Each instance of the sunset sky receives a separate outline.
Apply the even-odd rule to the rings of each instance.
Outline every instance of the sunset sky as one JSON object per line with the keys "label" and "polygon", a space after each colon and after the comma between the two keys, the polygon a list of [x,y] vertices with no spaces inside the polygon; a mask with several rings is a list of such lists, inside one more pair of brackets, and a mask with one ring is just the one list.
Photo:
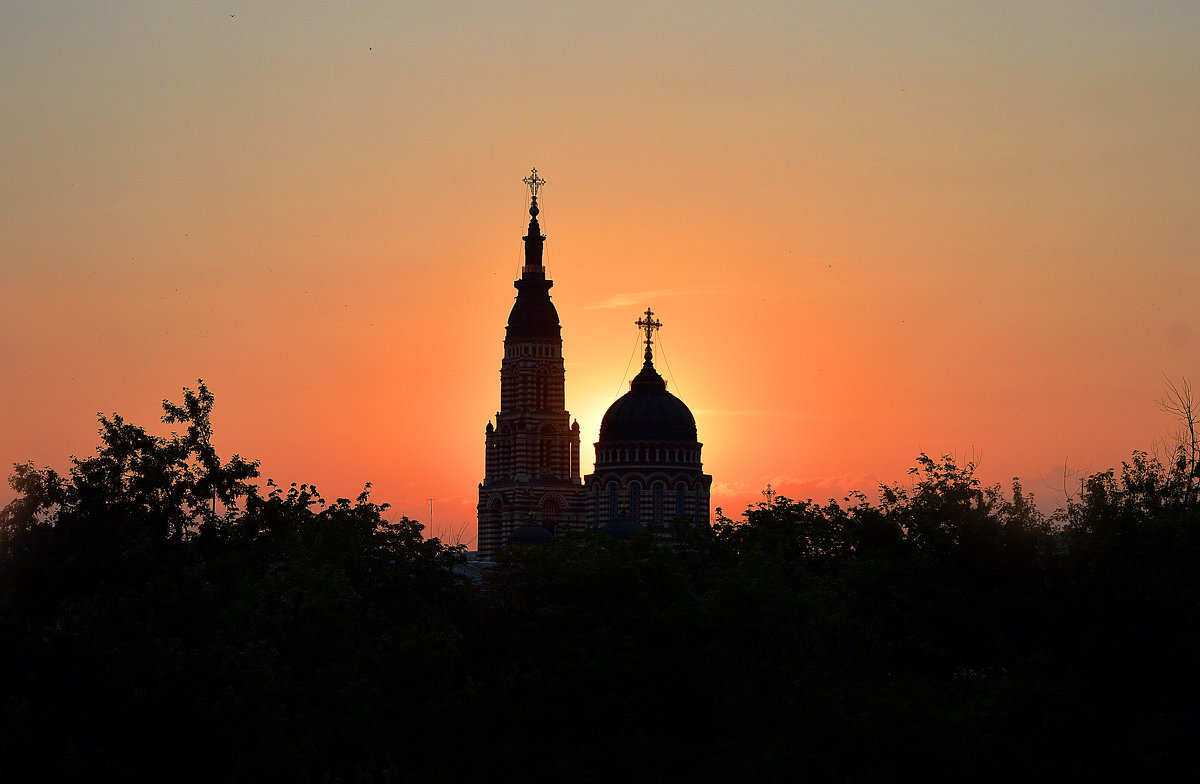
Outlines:
{"label": "sunset sky", "polygon": [[214,393],[217,449],[261,460],[264,478],[315,483],[327,498],[356,495],[366,481],[398,513],[426,521],[434,497],[433,532],[472,542],[485,426],[498,407],[503,333],[521,257],[530,166],[546,178],[541,219],[564,339],[568,408],[582,425],[586,470],[603,410],[626,389],[638,314],[650,305],[661,318],[662,375],[696,415],[715,506],[736,515],[769,483],[788,497],[824,499],[901,480],[919,452],[975,457],[986,483],[1020,477],[1046,509],[1062,501],[1063,472],[1102,470],[1167,438],[1173,421],[1156,406],[1169,378],[1200,377],[1200,3],[683,3],[107,2],[19,2],[0,5],[0,465],[28,460],[62,469],[97,446],[96,412],[119,413],[162,434],[160,401],[203,378]]}

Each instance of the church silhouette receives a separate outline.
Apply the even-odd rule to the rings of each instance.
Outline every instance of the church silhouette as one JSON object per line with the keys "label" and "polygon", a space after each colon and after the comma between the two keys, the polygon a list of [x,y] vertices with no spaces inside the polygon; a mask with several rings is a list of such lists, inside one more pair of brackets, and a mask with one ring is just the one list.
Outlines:
{"label": "church silhouette", "polygon": [[593,473],[581,477],[579,446],[580,428],[565,408],[565,377],[559,316],[548,292],[552,286],[542,262],[545,238],[539,224],[538,190],[545,182],[534,169],[524,180],[530,189],[529,225],[524,240],[525,256],[520,278],[513,283],[518,292],[507,323],[501,372],[501,408],[485,428],[485,476],[478,489],[478,557],[488,561],[507,543],[549,543],[570,532],[595,529],[623,539],[646,529],[663,529],[676,518],[707,523],[712,477],[703,472],[695,418],[682,400],[670,393],[653,363],[654,334],[662,325],[649,308],[635,324],[645,333],[644,364],[627,392],[610,406],[601,422]]}

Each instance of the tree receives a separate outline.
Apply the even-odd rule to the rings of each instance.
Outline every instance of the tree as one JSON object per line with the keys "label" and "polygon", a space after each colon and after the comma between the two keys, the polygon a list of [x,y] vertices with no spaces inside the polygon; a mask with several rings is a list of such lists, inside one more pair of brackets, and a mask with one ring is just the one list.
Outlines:
{"label": "tree", "polygon": [[182,470],[186,476],[184,501],[193,520],[198,520],[200,524],[214,524],[218,521],[217,508],[218,502],[228,509],[233,507],[241,497],[256,495],[255,487],[245,481],[258,476],[258,462],[245,460],[236,454],[223,465],[211,443],[212,430],[211,417],[214,398],[201,379],[196,392],[184,387],[182,404],[176,404],[164,399],[162,405],[165,412],[162,421],[168,424],[185,424],[187,429],[183,435],[173,434],[171,445],[177,453],[184,453],[186,464]]}
{"label": "tree", "polygon": [[0,668],[15,675],[0,695],[0,780],[34,769],[45,779],[92,777],[139,780],[172,775],[209,780],[395,780],[450,722],[460,670],[460,639],[474,593],[454,571],[463,551],[423,537],[421,524],[405,518],[389,522],[367,493],[326,503],[311,484],[257,489],[258,463],[235,456],[224,462],[212,446],[213,397],[202,381],[179,402],[163,401],[163,421],[178,428],[168,436],[155,436],[115,415],[100,417],[100,444],[93,456],[72,460],[68,472],[17,464],[9,482],[21,495],[0,513]]}
{"label": "tree", "polygon": [[1178,384],[1167,378],[1167,391],[1159,403],[1161,408],[1176,419],[1177,429],[1174,435],[1175,446],[1173,467],[1176,479],[1181,483],[1181,517],[1186,520],[1193,495],[1196,491],[1196,482],[1200,475],[1200,412],[1189,380],[1185,376]]}
{"label": "tree", "polygon": [[163,400],[163,423],[186,425],[185,431],[166,437],[152,435],[143,428],[126,422],[120,415],[99,415],[101,444],[95,455],[84,459],[74,458],[66,478],[49,467],[38,469],[31,463],[17,464],[8,482],[21,495],[0,513],[0,530],[7,539],[20,531],[53,522],[66,531],[103,528],[107,534],[151,535],[181,540],[205,527],[215,526],[233,512],[240,498],[257,495],[257,487],[248,481],[258,476],[258,463],[235,456],[223,463],[211,444],[213,396],[201,379],[195,392],[185,387],[181,404]]}

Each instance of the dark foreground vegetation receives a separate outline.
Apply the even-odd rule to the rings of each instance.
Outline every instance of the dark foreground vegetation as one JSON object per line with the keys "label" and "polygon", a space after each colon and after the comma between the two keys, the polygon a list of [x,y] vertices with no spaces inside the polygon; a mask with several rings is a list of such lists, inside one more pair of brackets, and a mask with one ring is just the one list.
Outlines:
{"label": "dark foreground vegetation", "polygon": [[0,517],[0,777],[155,780],[420,781],[486,776],[500,780],[870,780],[1033,777],[1168,779],[1193,769],[1190,750],[1200,729],[1200,548],[1195,451],[1184,447],[1166,465],[1140,452],[1120,469],[1090,476],[1066,508],[1048,520],[1015,481],[1010,493],[979,486],[970,466],[921,456],[907,484],[882,488],[878,503],[859,496],[826,505],[780,499],[704,530],[676,529],[672,547],[649,535],[624,544],[595,534],[507,553],[479,586],[458,573],[463,551],[426,539],[412,520],[393,521],[367,495],[325,503],[310,486],[256,490],[254,462],[218,459],[210,445],[211,396],[203,386],[164,410],[180,433],[160,439],[115,417],[103,420],[97,455],[75,462],[67,475],[19,465],[10,482],[21,495]]}

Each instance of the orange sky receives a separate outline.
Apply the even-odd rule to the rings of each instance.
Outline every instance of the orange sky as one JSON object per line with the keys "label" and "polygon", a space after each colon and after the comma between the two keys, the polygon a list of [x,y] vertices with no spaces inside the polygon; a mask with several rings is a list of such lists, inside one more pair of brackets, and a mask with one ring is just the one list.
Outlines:
{"label": "orange sky", "polygon": [[661,316],[668,383],[695,411],[716,505],[737,513],[769,482],[787,496],[824,498],[902,478],[918,452],[977,455],[987,482],[1018,476],[1050,507],[1064,468],[1100,470],[1164,438],[1172,423],[1155,405],[1168,378],[1200,377],[1197,295],[1200,290],[1200,7],[1193,3],[896,4],[560,3],[317,4],[313,3],[54,2],[0,7],[0,288],[0,461],[56,465],[95,449],[97,410],[154,425],[161,401],[202,376],[216,395],[217,446],[262,460],[264,476],[316,483],[328,497],[356,494],[366,480],[400,512],[424,520],[435,497],[434,531],[473,539],[476,484],[483,475],[483,428],[498,405],[501,340],[520,260],[529,166],[547,178],[541,219],[565,344],[568,406],[583,428],[585,467],[603,410],[617,395],[637,334],[632,322],[648,304]]}

